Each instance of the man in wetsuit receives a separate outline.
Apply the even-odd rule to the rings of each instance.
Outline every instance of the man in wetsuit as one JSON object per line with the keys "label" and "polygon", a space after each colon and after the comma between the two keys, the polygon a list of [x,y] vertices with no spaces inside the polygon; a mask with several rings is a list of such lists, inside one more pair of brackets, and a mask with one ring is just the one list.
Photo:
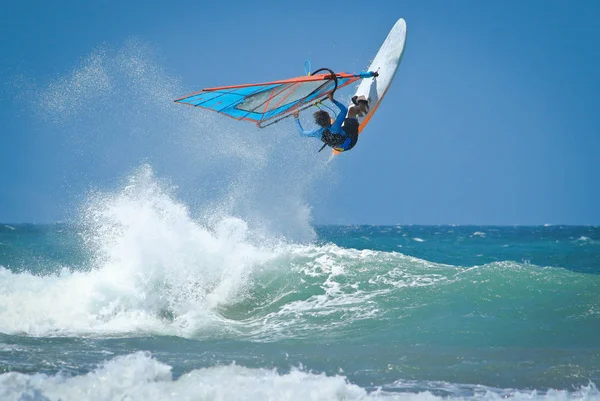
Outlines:
{"label": "man in wetsuit", "polygon": [[357,117],[367,113],[368,111],[368,101],[362,96],[359,98],[352,98],[355,105],[348,110],[344,105],[334,99],[333,94],[329,92],[328,97],[331,102],[341,109],[332,125],[331,118],[328,112],[321,110],[314,113],[315,123],[321,127],[313,130],[305,131],[300,124],[298,110],[293,113],[300,136],[320,138],[324,143],[323,147],[329,146],[338,151],[346,151],[351,149],[357,144],[359,123]]}

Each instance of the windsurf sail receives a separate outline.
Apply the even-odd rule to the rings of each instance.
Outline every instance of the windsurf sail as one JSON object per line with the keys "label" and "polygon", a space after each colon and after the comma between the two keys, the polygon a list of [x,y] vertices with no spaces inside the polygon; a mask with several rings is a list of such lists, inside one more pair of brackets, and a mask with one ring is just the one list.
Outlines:
{"label": "windsurf sail", "polygon": [[353,83],[360,79],[373,77],[378,74],[371,72],[363,72],[354,74],[344,73],[335,73],[328,69],[319,69],[310,75],[270,82],[208,88],[181,98],[174,101],[180,103],[215,111],[238,120],[255,122],[261,128],[273,124],[290,115],[295,111],[309,107],[319,100],[338,89]]}

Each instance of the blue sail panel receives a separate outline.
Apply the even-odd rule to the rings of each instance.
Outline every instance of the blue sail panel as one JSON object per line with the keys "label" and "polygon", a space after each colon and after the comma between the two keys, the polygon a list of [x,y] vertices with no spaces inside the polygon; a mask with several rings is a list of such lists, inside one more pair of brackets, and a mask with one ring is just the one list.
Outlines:
{"label": "blue sail panel", "polygon": [[268,125],[267,122],[272,122],[289,115],[295,111],[326,96],[337,88],[343,87],[363,77],[362,75],[341,73],[336,75],[326,74],[294,78],[286,80],[257,84],[209,88],[176,100],[177,102],[214,111],[239,120],[253,121],[260,127]]}

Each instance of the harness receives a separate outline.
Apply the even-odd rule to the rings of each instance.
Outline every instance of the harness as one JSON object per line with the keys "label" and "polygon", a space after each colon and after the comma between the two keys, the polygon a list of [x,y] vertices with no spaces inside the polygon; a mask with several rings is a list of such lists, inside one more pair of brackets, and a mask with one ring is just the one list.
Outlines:
{"label": "harness", "polygon": [[322,134],[321,139],[324,144],[319,151],[320,152],[327,146],[331,146],[329,147],[335,148],[340,146],[346,141],[347,137],[341,134],[335,134],[331,132],[328,128],[324,128]]}

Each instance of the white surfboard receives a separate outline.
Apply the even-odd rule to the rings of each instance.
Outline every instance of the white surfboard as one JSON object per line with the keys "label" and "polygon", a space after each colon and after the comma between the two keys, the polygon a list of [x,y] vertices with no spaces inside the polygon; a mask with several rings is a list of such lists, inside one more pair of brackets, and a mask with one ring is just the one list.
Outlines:
{"label": "white surfboard", "polygon": [[[375,78],[371,78],[363,79],[359,85],[355,94],[357,96],[365,96],[369,101],[369,112],[365,115],[359,117],[359,134],[364,129],[379,106],[391,84],[402,58],[405,46],[407,29],[405,20],[401,18],[394,25],[369,67],[367,71],[376,71],[379,75]],[[350,107],[354,105],[351,102]]]}

